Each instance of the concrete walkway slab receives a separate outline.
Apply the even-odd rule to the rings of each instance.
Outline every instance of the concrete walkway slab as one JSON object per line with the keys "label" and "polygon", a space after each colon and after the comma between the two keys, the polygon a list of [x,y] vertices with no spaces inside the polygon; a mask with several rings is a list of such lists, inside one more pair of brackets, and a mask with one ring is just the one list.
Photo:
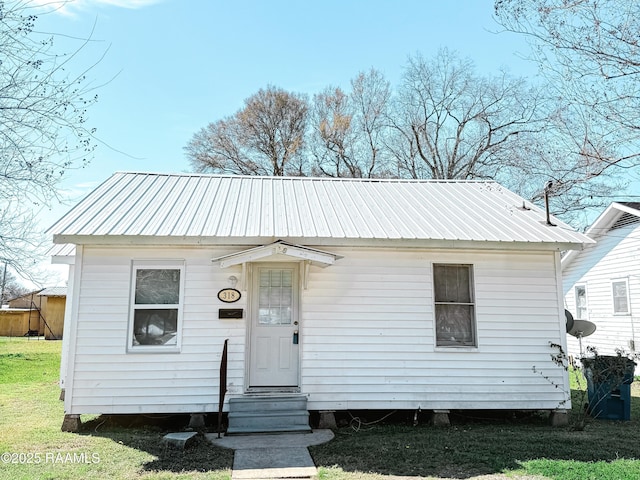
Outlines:
{"label": "concrete walkway slab", "polygon": [[317,476],[317,469],[308,451],[308,446],[325,443],[333,439],[335,434],[330,430],[315,430],[311,433],[301,434],[291,434],[235,435],[218,439],[216,434],[205,434],[206,438],[214,445],[235,450],[232,474],[232,480],[285,479],[294,479],[312,478]]}
{"label": "concrete walkway slab", "polygon": [[304,478],[310,478],[317,475],[317,469],[306,447],[288,447],[284,448],[268,448],[246,449],[237,450],[234,455],[232,475],[233,480]]}

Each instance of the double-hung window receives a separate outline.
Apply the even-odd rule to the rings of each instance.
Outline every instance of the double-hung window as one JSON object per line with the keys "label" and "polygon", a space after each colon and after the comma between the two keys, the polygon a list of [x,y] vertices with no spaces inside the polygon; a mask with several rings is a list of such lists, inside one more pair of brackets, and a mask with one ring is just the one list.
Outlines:
{"label": "double-hung window", "polygon": [[612,287],[613,305],[613,313],[616,315],[630,315],[630,308],[629,295],[628,280],[625,278],[622,279],[616,279],[611,282]]}
{"label": "double-hung window", "polygon": [[435,301],[436,346],[477,346],[476,334],[475,304],[473,282],[473,265],[441,264],[433,264],[433,274]]}
{"label": "double-hung window", "polygon": [[132,285],[130,323],[128,341],[129,351],[178,351],[180,346],[180,337],[184,291],[184,262],[134,262],[132,270]]}

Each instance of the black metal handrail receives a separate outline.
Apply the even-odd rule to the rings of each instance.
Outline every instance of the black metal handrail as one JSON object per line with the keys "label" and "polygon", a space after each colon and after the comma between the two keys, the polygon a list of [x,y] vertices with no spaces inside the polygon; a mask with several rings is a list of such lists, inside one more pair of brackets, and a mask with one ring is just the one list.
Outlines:
{"label": "black metal handrail", "polygon": [[228,339],[225,339],[223,349],[220,366],[219,385],[219,398],[218,421],[218,426],[217,431],[218,435],[217,439],[221,437],[222,423],[223,407],[224,403],[225,395],[227,391],[227,366],[228,362],[227,358],[228,354]]}

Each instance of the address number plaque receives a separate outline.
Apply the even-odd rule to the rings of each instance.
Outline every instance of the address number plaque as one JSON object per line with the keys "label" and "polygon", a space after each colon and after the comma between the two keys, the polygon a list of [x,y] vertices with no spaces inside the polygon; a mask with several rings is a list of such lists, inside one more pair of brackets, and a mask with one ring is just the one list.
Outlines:
{"label": "address number plaque", "polygon": [[241,297],[241,292],[236,289],[230,288],[226,288],[219,291],[217,296],[220,301],[227,303],[233,303],[238,301]]}

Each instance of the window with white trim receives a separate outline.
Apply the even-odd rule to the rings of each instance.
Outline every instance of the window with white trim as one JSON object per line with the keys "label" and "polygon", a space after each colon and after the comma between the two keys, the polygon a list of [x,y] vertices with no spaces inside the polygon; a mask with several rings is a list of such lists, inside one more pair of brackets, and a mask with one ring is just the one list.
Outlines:
{"label": "window with white trim", "polygon": [[611,283],[612,287],[613,309],[614,314],[623,315],[629,315],[630,313],[629,291],[628,284],[628,280],[626,278],[613,280]]}
{"label": "window with white trim", "polygon": [[156,351],[178,350],[180,343],[180,336],[183,298],[184,264],[180,262],[162,263],[134,262],[132,273],[131,311],[128,344],[130,350],[139,351]]}
{"label": "window with white trim", "polygon": [[433,264],[435,311],[436,346],[477,346],[474,291],[473,284],[473,265],[445,264]]}
{"label": "window with white trim", "polygon": [[586,294],[586,285],[576,285],[574,289],[576,306],[576,319],[582,319],[587,320],[588,318],[587,295]]}

